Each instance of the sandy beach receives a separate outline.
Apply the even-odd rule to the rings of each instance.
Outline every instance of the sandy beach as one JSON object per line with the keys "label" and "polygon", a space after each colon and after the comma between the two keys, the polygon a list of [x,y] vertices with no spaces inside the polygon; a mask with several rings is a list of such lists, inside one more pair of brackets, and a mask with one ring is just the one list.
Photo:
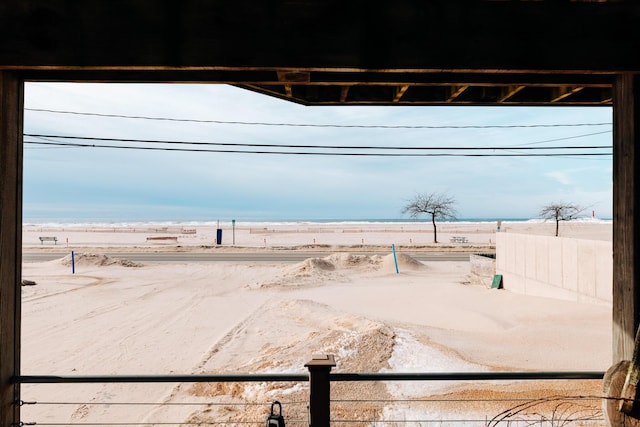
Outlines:
{"label": "sandy beach", "polygon": [[[249,223],[237,222],[235,226],[228,222],[217,224],[161,224],[142,223],[126,225],[103,224],[59,225],[26,225],[23,229],[23,247],[45,250],[58,246],[73,248],[90,247],[123,247],[144,249],[168,247],[172,250],[189,248],[196,249],[212,246],[219,250],[231,249],[236,250],[263,248],[272,249],[307,249],[313,247],[347,249],[351,247],[389,247],[393,244],[400,247],[446,250],[450,248],[473,247],[490,247],[495,244],[495,234],[499,226],[501,232],[510,232],[553,236],[555,232],[555,222],[551,221],[505,222],[436,223],[438,244],[434,244],[433,226],[428,222],[381,223],[307,223],[303,222],[263,223]],[[560,236],[610,241],[612,237],[611,221],[585,221],[560,222]],[[57,237],[57,244],[39,241],[40,236]],[[216,243],[216,231],[219,227],[222,231],[221,246]],[[462,237],[466,239],[466,243],[451,242],[452,237]]]}
{"label": "sandy beach", "polygon": [[[433,230],[425,223],[345,224],[290,223],[222,225],[223,244],[215,244],[217,225],[59,226],[25,225],[23,235],[24,253],[59,253],[57,260],[23,263],[23,278],[37,284],[23,287],[22,330],[22,371],[24,375],[145,375],[217,373],[306,373],[304,365],[315,354],[335,354],[337,362],[334,372],[602,371],[611,365],[611,306],[525,296],[468,284],[469,263],[465,261],[418,261],[410,255],[415,251],[490,251],[495,241],[496,223],[446,223],[438,227],[438,244],[433,244]],[[307,383],[224,383],[180,384],[154,384],[23,385],[23,400],[41,403],[22,407],[24,421],[75,423],[125,422],[130,423],[249,421],[263,422],[271,400],[281,400],[288,425],[306,425]],[[540,382],[434,383],[337,383],[331,387],[336,419],[490,419],[515,402],[491,403],[476,401],[462,405],[424,401],[430,398],[535,398],[561,395],[600,396],[600,381],[545,381]],[[118,257],[118,252],[294,251],[319,251],[323,255],[298,262],[136,262]],[[611,240],[611,222],[569,222],[560,224],[560,236],[600,240]],[[554,223],[504,223],[499,231],[554,235]],[[398,274],[391,253],[392,243],[397,250]],[[57,237],[56,244],[38,240],[43,236]],[[71,274],[71,249],[75,255],[75,273]],[[465,237],[465,242],[452,242],[452,237]],[[352,399],[365,399],[365,403],[348,403]]]}

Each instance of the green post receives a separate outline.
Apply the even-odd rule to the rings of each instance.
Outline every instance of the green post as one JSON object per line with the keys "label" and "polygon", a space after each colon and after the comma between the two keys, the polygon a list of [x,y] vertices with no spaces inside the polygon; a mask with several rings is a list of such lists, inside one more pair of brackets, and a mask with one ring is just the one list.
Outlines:
{"label": "green post", "polygon": [[396,245],[392,244],[392,250],[394,261],[395,266],[396,274],[399,274],[399,272],[397,260],[395,248],[395,246]]}

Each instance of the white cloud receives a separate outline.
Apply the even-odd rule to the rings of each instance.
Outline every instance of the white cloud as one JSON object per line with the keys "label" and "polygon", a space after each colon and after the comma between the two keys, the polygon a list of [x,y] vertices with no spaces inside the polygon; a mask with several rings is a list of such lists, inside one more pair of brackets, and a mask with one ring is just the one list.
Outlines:
{"label": "white cloud", "polygon": [[570,178],[568,173],[564,171],[554,171],[552,172],[548,172],[543,175],[547,177],[553,179],[559,183],[559,184],[567,186],[572,184],[572,180]]}

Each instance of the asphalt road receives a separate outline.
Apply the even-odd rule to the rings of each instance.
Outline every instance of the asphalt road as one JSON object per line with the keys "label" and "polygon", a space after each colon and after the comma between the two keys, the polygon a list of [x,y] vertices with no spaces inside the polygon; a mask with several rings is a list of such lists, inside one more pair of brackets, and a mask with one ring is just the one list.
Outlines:
{"label": "asphalt road", "polygon": [[[332,252],[262,252],[252,253],[230,252],[208,253],[180,252],[114,252],[104,252],[107,256],[139,262],[299,262],[308,258],[329,256]],[[402,252],[420,261],[469,261],[469,253],[432,252]],[[69,251],[53,252],[23,252],[23,262],[43,262],[61,258],[69,254]],[[365,252],[349,252],[354,254],[367,255],[386,255],[390,252]]]}

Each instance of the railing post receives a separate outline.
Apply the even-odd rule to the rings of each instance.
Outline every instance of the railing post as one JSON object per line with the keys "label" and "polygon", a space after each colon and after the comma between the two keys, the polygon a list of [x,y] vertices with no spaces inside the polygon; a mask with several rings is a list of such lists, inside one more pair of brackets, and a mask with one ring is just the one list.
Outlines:
{"label": "railing post", "polygon": [[329,427],[330,423],[330,381],[329,377],[332,367],[336,366],[334,355],[314,355],[311,361],[303,365],[309,369],[310,377],[309,418],[309,423],[310,427]]}

